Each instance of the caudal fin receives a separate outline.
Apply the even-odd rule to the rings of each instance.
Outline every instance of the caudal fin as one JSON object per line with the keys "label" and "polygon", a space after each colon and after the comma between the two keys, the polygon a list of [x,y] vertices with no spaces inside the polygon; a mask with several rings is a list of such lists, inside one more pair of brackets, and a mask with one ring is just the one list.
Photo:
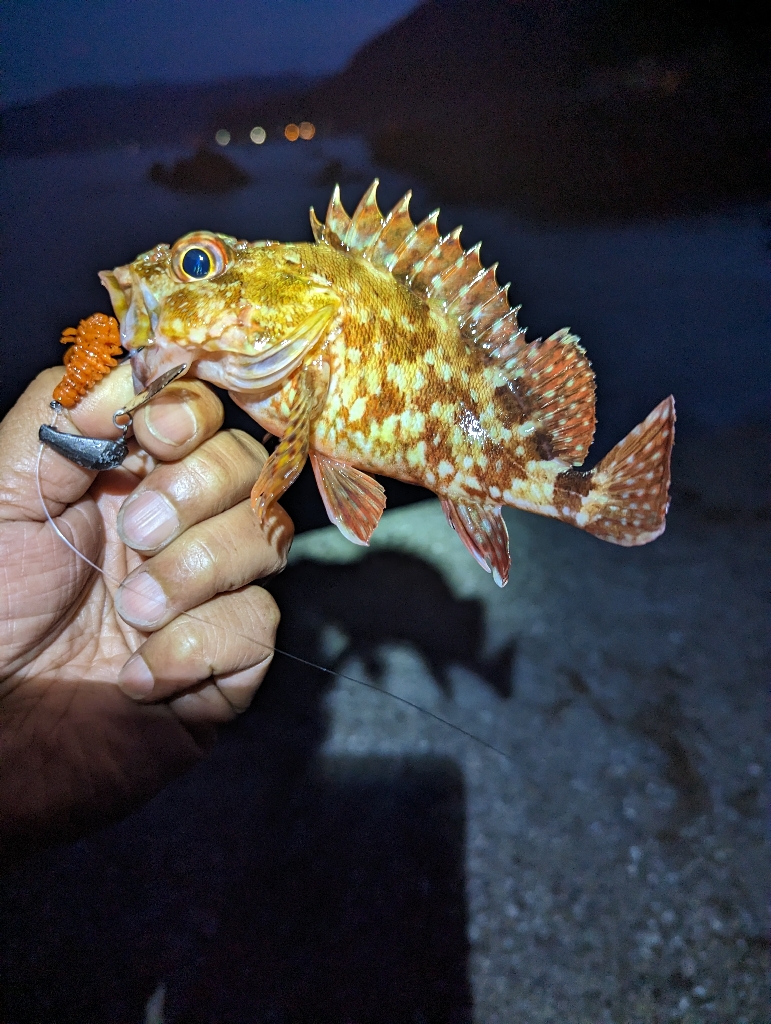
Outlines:
{"label": "caudal fin", "polygon": [[674,400],[671,396],[662,402],[636,427],[608,453],[591,474],[591,485],[584,508],[590,520],[583,526],[585,530],[604,540],[624,546],[636,546],[648,543],[663,533],[666,524],[665,519],[669,504],[670,460],[674,437],[675,411]]}

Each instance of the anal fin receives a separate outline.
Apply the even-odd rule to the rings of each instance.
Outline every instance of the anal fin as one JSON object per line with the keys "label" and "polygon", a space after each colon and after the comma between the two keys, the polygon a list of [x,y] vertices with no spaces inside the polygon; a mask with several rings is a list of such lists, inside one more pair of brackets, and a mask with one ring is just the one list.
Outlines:
{"label": "anal fin", "polygon": [[310,457],[314,473],[321,496],[331,522],[335,524],[344,536],[353,543],[366,546],[380,519],[386,503],[385,492],[380,483],[370,476],[342,462],[312,451]]}
{"label": "anal fin", "polygon": [[508,582],[510,560],[507,528],[502,516],[500,506],[492,507],[482,505],[454,502],[446,498],[441,500],[442,507],[448,521],[477,562],[488,572],[492,573],[495,583],[501,588]]}

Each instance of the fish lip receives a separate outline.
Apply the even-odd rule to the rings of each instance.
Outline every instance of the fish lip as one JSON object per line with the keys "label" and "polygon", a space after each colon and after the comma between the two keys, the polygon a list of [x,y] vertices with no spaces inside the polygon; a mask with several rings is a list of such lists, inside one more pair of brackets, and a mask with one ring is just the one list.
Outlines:
{"label": "fish lip", "polygon": [[145,390],[162,375],[170,370],[183,364],[187,366],[186,373],[190,371],[192,363],[191,355],[187,347],[172,344],[166,346],[150,345],[133,349],[130,355],[130,362],[135,393],[139,393]]}
{"label": "fish lip", "polygon": [[129,360],[132,373],[132,381],[135,393],[138,394],[145,390],[150,383],[149,376],[149,371],[146,360],[143,354],[145,349],[135,349],[131,351]]}
{"label": "fish lip", "polygon": [[121,345],[128,350],[139,347],[138,343],[149,344],[154,343],[159,320],[160,303],[146,282],[140,278],[131,266],[120,266],[111,271],[101,271],[98,275],[103,286],[107,289],[115,315],[119,322]]}

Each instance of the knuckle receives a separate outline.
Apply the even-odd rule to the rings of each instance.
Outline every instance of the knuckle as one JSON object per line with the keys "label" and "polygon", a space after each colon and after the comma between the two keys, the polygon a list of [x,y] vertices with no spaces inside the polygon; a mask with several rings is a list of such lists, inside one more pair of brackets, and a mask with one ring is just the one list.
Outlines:
{"label": "knuckle", "polygon": [[191,577],[210,577],[216,574],[219,559],[217,553],[206,536],[198,529],[192,536],[186,539],[182,563],[185,575]]}
{"label": "knuckle", "polygon": [[247,432],[237,429],[230,431],[234,440],[239,446],[245,450],[251,462],[255,465],[258,470],[262,468],[268,457],[268,453],[264,446],[255,438]]}
{"label": "knuckle", "polygon": [[191,621],[191,617],[181,616],[167,627],[168,636],[164,637],[164,648],[167,653],[166,658],[171,665],[184,666],[201,664],[206,660],[207,642],[206,638],[198,623]]}
{"label": "knuckle", "polygon": [[256,465],[255,452],[245,445],[242,438],[236,437],[234,431],[221,431],[208,441],[196,454],[200,469],[210,480],[226,485],[234,481],[239,481],[243,478],[251,477]]}
{"label": "knuckle", "polygon": [[203,633],[196,623],[191,621],[184,616],[180,616],[147,639],[142,647],[143,657],[150,668],[156,684],[154,692],[161,695],[169,690],[192,685],[196,679],[206,678],[208,674],[206,657],[207,647]]}
{"label": "knuckle", "polygon": [[281,616],[280,610],[274,598],[267,591],[260,587],[256,586],[249,589],[254,592],[253,597],[258,615],[265,630],[271,637],[275,637],[280,622]]}
{"label": "knuckle", "polygon": [[230,475],[228,461],[220,445],[216,445],[216,436],[177,465],[166,467],[166,488],[169,494],[179,502],[193,501],[206,493],[227,492]]}

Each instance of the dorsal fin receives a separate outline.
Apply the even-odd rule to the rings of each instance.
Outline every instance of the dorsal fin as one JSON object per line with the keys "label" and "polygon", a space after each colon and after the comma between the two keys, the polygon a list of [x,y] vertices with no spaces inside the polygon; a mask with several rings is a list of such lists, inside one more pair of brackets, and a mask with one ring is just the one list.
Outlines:
{"label": "dorsal fin", "polygon": [[[351,219],[346,212],[341,202],[339,188],[336,184],[328,208],[323,230],[323,240],[334,247],[344,250],[348,249],[345,240],[351,223]],[[315,218],[314,214],[312,225]]]}
{"label": "dorsal fin", "polygon": [[376,202],[377,178],[373,181],[350,218],[343,207],[338,186],[334,190],[323,225],[311,209],[311,224],[316,241],[358,255],[391,273],[422,298],[437,302],[448,316],[455,318],[463,338],[486,353],[507,386],[516,392],[518,401],[538,429],[547,434],[552,455],[578,466],[583,462],[593,437],[595,422],[594,397],[594,375],[577,337],[565,329],[542,342],[527,344],[517,318],[519,307],[511,308],[507,295],[509,285],[500,286],[496,280],[497,264],[485,269],[479,258],[479,245],[464,251],[459,239],[461,227],[441,238],[437,227],[438,209],[416,226],[409,215],[410,192],[384,217]]}
{"label": "dorsal fin", "polygon": [[503,375],[502,386],[515,394],[517,401],[537,431],[542,431],[548,438],[550,450],[546,458],[559,458],[574,465],[582,465],[592,441],[595,427],[594,374],[578,338],[565,327],[544,341],[539,340],[528,344],[509,344],[493,353]]}
{"label": "dorsal fin", "polygon": [[360,201],[351,218],[350,224],[344,240],[350,251],[363,254],[374,240],[379,236],[384,225],[383,219],[376,200],[376,193],[379,180],[375,179]]}
{"label": "dorsal fin", "polygon": [[409,215],[410,192],[384,217],[377,204],[376,193],[379,182],[376,178],[361,199],[352,216],[348,215],[341,202],[339,186],[335,186],[324,224],[320,222],[311,207],[311,225],[316,242],[357,254],[388,271],[424,298],[437,299],[448,314],[456,318],[463,334],[468,340],[477,341],[503,317],[508,316],[507,324],[516,334],[518,327],[506,297],[507,286],[500,288],[495,279],[496,265],[485,270],[479,258],[479,244],[465,252],[459,240],[461,228],[457,228],[442,238],[437,229],[438,209],[416,226]]}

